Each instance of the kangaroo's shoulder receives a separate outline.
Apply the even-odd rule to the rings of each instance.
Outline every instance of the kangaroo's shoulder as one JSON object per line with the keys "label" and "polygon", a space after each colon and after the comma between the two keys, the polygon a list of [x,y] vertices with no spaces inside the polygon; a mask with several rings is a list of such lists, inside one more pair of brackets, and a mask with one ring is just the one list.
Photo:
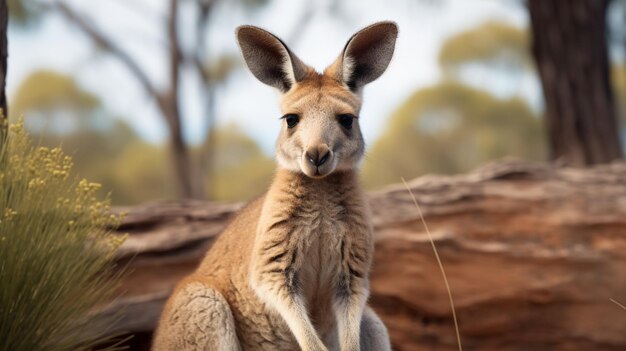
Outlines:
{"label": "kangaroo's shoulder", "polygon": [[207,275],[215,278],[225,274],[228,275],[231,270],[246,264],[254,242],[258,223],[265,196],[261,195],[248,203],[233,216],[230,221],[215,240],[202,262],[197,271],[201,275]]}
{"label": "kangaroo's shoulder", "polygon": [[244,205],[244,207],[237,212],[226,227],[225,231],[229,231],[234,229],[254,227],[258,221],[259,217],[266,195],[264,192],[263,194],[251,200]]}

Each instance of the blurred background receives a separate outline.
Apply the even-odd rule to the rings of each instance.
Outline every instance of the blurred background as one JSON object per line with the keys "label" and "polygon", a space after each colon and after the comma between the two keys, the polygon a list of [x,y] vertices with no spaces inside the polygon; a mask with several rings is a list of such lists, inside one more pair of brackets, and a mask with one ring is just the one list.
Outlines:
{"label": "blurred background", "polygon": [[[245,200],[262,192],[270,182],[274,169],[273,144],[280,127],[277,94],[247,73],[235,44],[234,29],[243,23],[260,26],[283,38],[293,51],[306,62],[320,70],[333,61],[353,32],[377,20],[394,20],[400,25],[396,54],[386,74],[365,89],[361,123],[369,149],[362,166],[363,181],[369,190],[427,173],[451,174],[468,171],[487,161],[508,156],[531,160],[551,160],[574,165],[599,163],[620,157],[626,136],[626,0],[598,1],[596,8],[584,13],[564,5],[557,19],[535,2],[508,0],[308,0],[105,0],[9,0],[9,72],[7,86],[11,120],[23,115],[27,129],[45,145],[60,145],[73,157],[78,175],[103,184],[103,193],[111,192],[114,205],[129,205],[155,200],[187,197],[222,201]],[[566,152],[558,143],[566,126],[559,124],[573,113],[571,104],[604,127],[601,152]],[[559,49],[559,35],[581,36],[579,43]],[[567,74],[567,70],[583,78],[554,80],[554,74]],[[556,34],[551,31],[566,17],[574,18]],[[574,89],[562,89],[563,82],[574,85]],[[583,141],[593,147],[593,135]],[[576,48],[593,43],[592,50]],[[563,64],[565,73],[553,70]],[[537,37],[555,45],[544,45]]]}

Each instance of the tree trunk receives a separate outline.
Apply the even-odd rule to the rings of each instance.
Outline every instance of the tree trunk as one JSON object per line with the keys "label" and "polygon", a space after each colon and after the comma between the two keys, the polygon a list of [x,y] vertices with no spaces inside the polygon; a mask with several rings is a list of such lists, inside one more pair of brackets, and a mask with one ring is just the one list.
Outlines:
{"label": "tree trunk", "polygon": [[180,112],[176,94],[170,94],[164,97],[159,97],[158,102],[159,108],[164,116],[168,126],[170,141],[169,145],[171,154],[170,156],[173,162],[175,175],[179,187],[179,193],[182,198],[193,199],[199,199],[204,197],[197,186],[190,153],[188,148],[184,140],[181,123]]}
{"label": "tree trunk", "polygon": [[8,8],[5,0],[0,0],[0,143],[4,142],[6,135],[6,126],[5,122],[8,122],[8,110],[5,90],[6,86],[7,70],[8,46],[7,32],[8,22]]}
{"label": "tree trunk", "polygon": [[180,132],[170,128],[170,148],[171,156],[175,169],[175,174],[180,188],[179,193],[183,198],[192,199],[196,199],[203,198],[203,194],[199,193],[195,185],[196,181],[194,178],[193,166],[189,150]]}
{"label": "tree trunk", "polygon": [[[626,164],[619,163],[582,169],[558,168],[527,162],[499,161],[467,175],[451,176],[426,176],[408,183],[421,207],[443,262],[455,301],[463,345],[467,350],[608,351],[626,350],[626,311],[617,305],[626,303],[626,190]],[[407,190],[400,184],[369,194],[375,235],[375,255],[371,277],[371,304],[388,327],[394,350],[458,350],[447,293],[426,232]],[[117,232],[130,234],[118,253],[120,267],[128,264],[129,273],[123,284],[124,295],[108,308],[106,314],[124,313],[115,330],[140,333],[134,350],[146,350],[165,300],[176,283],[195,269],[207,250],[241,205],[192,201],[151,204],[119,210],[128,213]]]}
{"label": "tree trunk", "polygon": [[607,0],[529,0],[528,4],[533,32],[533,52],[541,79],[546,106],[546,119],[551,159],[568,165],[579,166],[606,163],[623,157],[620,141],[609,76],[608,57],[606,38],[606,18]]}
{"label": "tree trunk", "polygon": [[181,193],[183,197],[200,199],[204,197],[203,185],[200,176],[194,167],[189,149],[183,137],[181,108],[179,104],[180,100],[180,94],[181,66],[183,61],[179,38],[178,18],[179,4],[179,0],[169,0],[169,12],[167,22],[167,31],[169,46],[170,86],[164,98],[164,103],[161,103],[161,109],[169,124],[172,155],[178,180],[181,187]]}

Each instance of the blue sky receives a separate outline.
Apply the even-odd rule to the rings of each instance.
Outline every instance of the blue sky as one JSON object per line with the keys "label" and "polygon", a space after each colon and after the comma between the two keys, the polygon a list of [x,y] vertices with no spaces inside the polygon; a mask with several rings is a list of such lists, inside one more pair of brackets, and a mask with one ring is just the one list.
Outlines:
{"label": "blue sky", "polygon": [[[372,0],[345,0],[343,4],[344,16],[332,16],[323,10],[318,11],[298,42],[289,46],[304,61],[321,70],[339,54],[349,36],[358,29],[378,20],[394,20],[400,25],[400,31],[395,56],[387,72],[377,81],[365,88],[361,123],[366,140],[372,143],[384,128],[386,119],[400,103],[418,88],[435,84],[440,78],[437,57],[441,44],[446,38],[490,20],[499,20],[521,28],[528,24],[527,12],[514,1],[474,0],[419,1],[413,0],[378,1]],[[73,74],[84,87],[101,97],[110,112],[125,119],[145,138],[154,142],[165,141],[166,129],[153,103],[118,61],[105,55],[98,55],[88,39],[58,16],[49,16],[39,27],[27,30],[10,28],[8,93],[10,98],[23,79],[35,69],[48,68]],[[164,39],[161,22],[165,11],[166,0],[70,0],[70,4],[130,52],[159,84],[163,84],[166,76],[163,45]],[[252,75],[242,69],[235,72],[218,94],[217,107],[218,124],[236,122],[270,153],[279,128],[277,93],[257,81]],[[284,38],[291,32],[306,1],[275,0],[258,12],[248,13],[225,6],[213,20],[209,37],[209,50],[216,56],[226,52],[239,55],[234,36],[235,27],[242,24],[257,24]],[[201,102],[193,81],[187,79],[183,85],[184,130],[186,139],[192,143],[201,141],[204,136],[205,119],[202,114]],[[477,80],[477,85],[502,95],[521,94],[535,104],[539,95],[536,84],[524,79],[502,79],[487,76]],[[185,24],[192,13],[184,9],[181,13],[182,36],[185,41]],[[316,2],[324,9],[327,0]]]}

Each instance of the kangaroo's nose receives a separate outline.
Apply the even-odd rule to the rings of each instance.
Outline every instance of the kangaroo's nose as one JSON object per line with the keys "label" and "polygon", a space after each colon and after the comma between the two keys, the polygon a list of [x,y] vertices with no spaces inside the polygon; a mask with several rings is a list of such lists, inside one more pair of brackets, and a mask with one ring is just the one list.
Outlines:
{"label": "kangaroo's nose", "polygon": [[313,147],[309,148],[306,152],[306,157],[309,163],[316,167],[320,167],[322,165],[327,162],[330,157],[331,152],[327,145],[319,145],[321,146]]}

